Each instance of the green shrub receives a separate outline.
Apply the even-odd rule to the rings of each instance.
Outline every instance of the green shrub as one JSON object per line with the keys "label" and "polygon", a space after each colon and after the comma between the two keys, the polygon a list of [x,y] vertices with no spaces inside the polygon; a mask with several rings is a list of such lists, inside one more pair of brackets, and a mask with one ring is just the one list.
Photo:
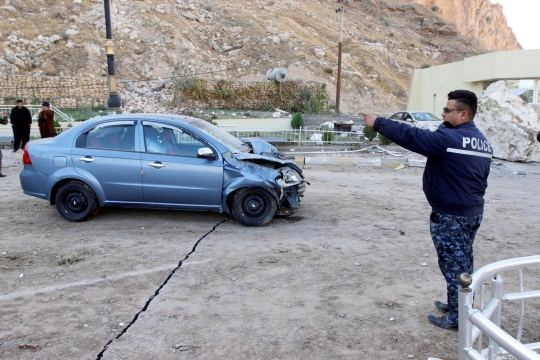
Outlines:
{"label": "green shrub", "polygon": [[61,127],[61,126],[60,122],[56,119],[54,119],[53,123],[55,128],[57,128]]}
{"label": "green shrub", "polygon": [[430,68],[431,66],[432,65],[425,63],[427,64],[423,64],[419,67],[422,69]]}
{"label": "green shrub", "polygon": [[378,133],[374,131],[373,128],[365,126],[363,129],[364,136],[371,142],[375,137],[377,134]]}
{"label": "green shrub", "polygon": [[334,137],[334,135],[332,131],[326,131],[323,133],[322,140],[325,142],[329,142],[333,141]]}
{"label": "green shrub", "polygon": [[392,144],[392,141],[387,138],[381,134],[378,134],[378,137],[380,145],[384,145],[384,146]]}
{"label": "green shrub", "polygon": [[267,103],[263,103],[260,107],[260,110],[263,111],[273,111],[275,107],[271,104]]}
{"label": "green shrub", "polygon": [[435,12],[439,10],[439,7],[437,6],[433,6],[431,7],[432,11],[434,11]]}
{"label": "green shrub", "polygon": [[294,129],[299,129],[299,128],[304,126],[305,125],[304,120],[301,113],[296,113],[292,118],[291,123],[291,127]]}

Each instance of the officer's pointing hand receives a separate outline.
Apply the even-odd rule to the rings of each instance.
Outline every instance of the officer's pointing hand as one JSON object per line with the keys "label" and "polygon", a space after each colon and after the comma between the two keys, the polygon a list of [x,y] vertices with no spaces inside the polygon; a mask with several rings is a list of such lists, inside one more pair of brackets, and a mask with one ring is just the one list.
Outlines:
{"label": "officer's pointing hand", "polygon": [[360,112],[358,114],[364,117],[364,122],[365,126],[369,127],[373,127],[376,119],[377,117],[376,115]]}

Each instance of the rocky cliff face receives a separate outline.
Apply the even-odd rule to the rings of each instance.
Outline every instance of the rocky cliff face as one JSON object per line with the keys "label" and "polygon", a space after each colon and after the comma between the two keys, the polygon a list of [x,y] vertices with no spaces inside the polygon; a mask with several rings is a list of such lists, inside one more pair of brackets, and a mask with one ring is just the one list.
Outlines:
{"label": "rocky cliff face", "polygon": [[419,3],[427,6],[437,13],[448,22],[456,26],[462,35],[470,37],[479,41],[489,50],[495,51],[502,50],[513,50],[522,48],[508,24],[503,13],[503,7],[499,4],[493,4],[488,0],[400,0],[409,3]]}
{"label": "rocky cliff face", "polygon": [[[325,82],[332,98],[336,95],[337,50],[339,14],[335,12],[337,2],[330,0],[216,0],[211,2],[204,0],[111,0],[113,35],[116,46],[117,77],[120,83],[137,80],[123,89],[145,89],[164,88],[151,79],[166,79],[176,84],[187,75],[213,80],[264,81],[268,68],[285,67],[290,71],[292,80]],[[385,115],[405,107],[411,76],[415,68],[426,67],[460,60],[467,56],[486,52],[488,47],[471,37],[485,33],[493,35],[491,46],[500,50],[516,48],[514,44],[495,33],[510,31],[499,8],[486,5],[490,0],[467,0],[434,0],[425,4],[441,7],[435,11],[427,5],[386,0],[358,0],[348,2],[344,25],[343,72],[341,111],[355,112],[361,109]],[[104,38],[103,0],[72,0],[49,2],[42,0],[4,0],[6,5],[0,6],[0,75],[28,74],[34,76],[106,76],[107,72]],[[488,25],[469,28],[480,18]],[[467,20],[462,24],[456,21],[462,17]],[[453,7],[447,3],[458,3],[462,5]],[[456,27],[447,20],[455,19]]]}

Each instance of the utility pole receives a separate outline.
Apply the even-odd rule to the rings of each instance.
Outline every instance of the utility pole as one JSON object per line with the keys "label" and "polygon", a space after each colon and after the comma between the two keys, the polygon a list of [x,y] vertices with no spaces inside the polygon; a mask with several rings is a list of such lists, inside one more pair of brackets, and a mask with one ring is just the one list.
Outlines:
{"label": "utility pole", "polygon": [[107,104],[108,106],[108,115],[114,115],[121,107],[121,101],[118,95],[117,89],[117,85],[115,73],[114,58],[114,42],[112,39],[112,32],[110,12],[110,5],[109,0],[104,0],[105,15],[106,31],[106,37],[105,48],[107,57],[108,71],[108,81],[109,95]]}
{"label": "utility pole", "polygon": [[343,18],[345,10],[344,9],[344,4],[346,0],[338,0],[341,6],[335,11],[340,13],[340,25],[339,34],[338,57],[338,64],[337,77],[336,100],[336,105],[335,109],[336,115],[340,115],[340,103],[341,81],[341,75],[342,69],[341,71],[342,61],[342,45],[343,23]]}

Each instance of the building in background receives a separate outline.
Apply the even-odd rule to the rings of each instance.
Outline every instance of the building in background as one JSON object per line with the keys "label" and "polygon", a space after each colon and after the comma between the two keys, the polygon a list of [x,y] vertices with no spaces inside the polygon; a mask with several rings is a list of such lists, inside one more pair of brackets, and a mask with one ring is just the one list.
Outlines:
{"label": "building in background", "polygon": [[484,90],[495,81],[505,80],[509,90],[533,105],[538,113],[540,109],[540,67],[538,63],[540,56],[540,49],[533,50],[521,50],[497,52],[466,58],[462,61],[428,68],[415,70],[411,87],[407,109],[411,111],[424,111],[439,114],[447,101],[447,95],[451,90],[464,89],[472,91],[481,96]]}

